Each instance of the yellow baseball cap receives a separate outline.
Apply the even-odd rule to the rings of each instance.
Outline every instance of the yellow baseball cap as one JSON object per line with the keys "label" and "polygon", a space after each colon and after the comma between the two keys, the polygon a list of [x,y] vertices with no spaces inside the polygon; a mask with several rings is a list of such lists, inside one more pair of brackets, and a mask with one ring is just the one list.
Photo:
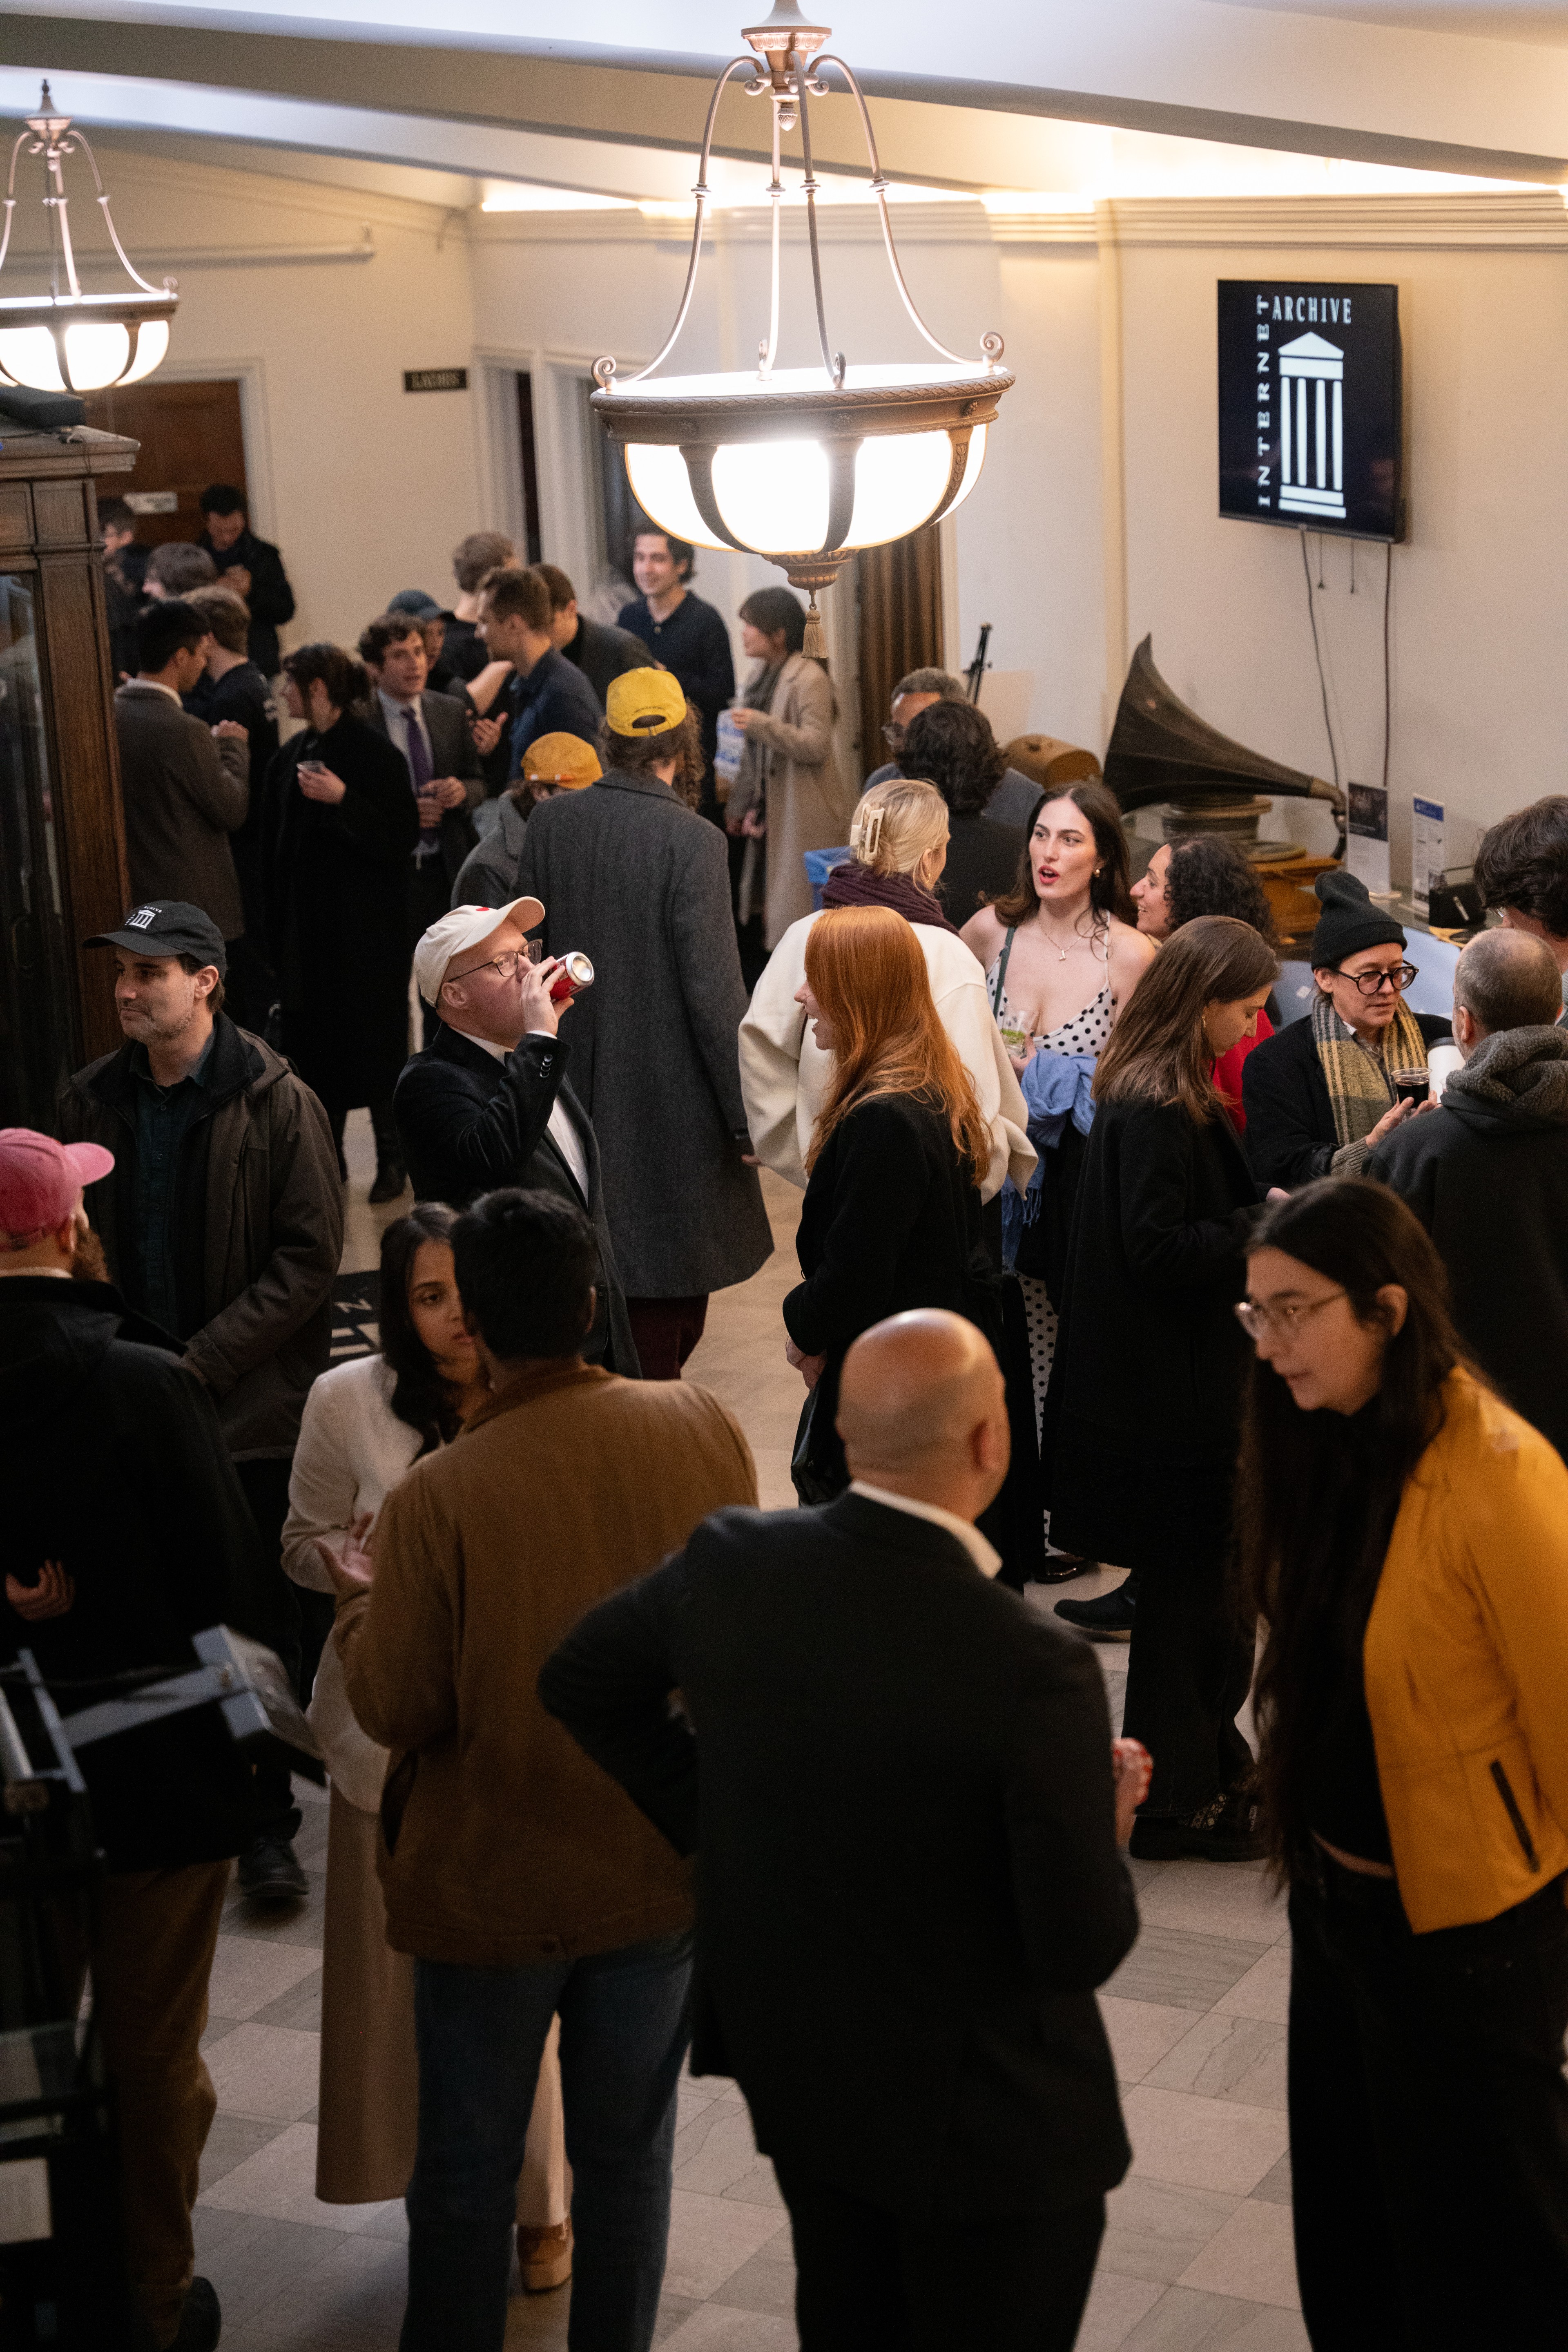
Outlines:
{"label": "yellow baseball cap", "polygon": [[675,677],[669,671],[649,667],[630,671],[612,679],[607,695],[607,721],[612,731],[622,736],[634,737],[664,732],[679,724],[686,713],[686,701]]}
{"label": "yellow baseball cap", "polygon": [[585,788],[601,778],[603,770],[592,747],[578,736],[559,730],[537,739],[523,754],[522,775],[528,780],[545,782],[571,790]]}

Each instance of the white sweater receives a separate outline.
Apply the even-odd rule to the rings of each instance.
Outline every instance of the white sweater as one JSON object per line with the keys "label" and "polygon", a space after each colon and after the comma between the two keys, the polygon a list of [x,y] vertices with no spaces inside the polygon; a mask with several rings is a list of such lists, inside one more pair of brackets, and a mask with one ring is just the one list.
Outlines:
{"label": "white sweater", "polygon": [[[806,1185],[805,1155],[829,1085],[832,1058],[817,1046],[795,994],[804,980],[807,939],[819,912],[795,921],[783,934],[760,977],[739,1032],[740,1076],[753,1149],[764,1163],[799,1187]],[[1027,1138],[1027,1108],[989,1005],[983,970],[962,939],[936,926],[922,923],[911,926],[924,953],[937,1014],[971,1077],[992,1139],[991,1160],[981,1198],[992,1199],[1009,1172],[1021,1191],[1035,1165],[1036,1152]]]}
{"label": "white sweater", "polygon": [[[282,1532],[283,1567],[293,1581],[314,1591],[333,1591],[330,1577],[314,1547],[319,1536],[337,1541],[358,1515],[375,1512],[420,1453],[420,1434],[390,1410],[394,1378],[380,1355],[351,1360],[319,1375],[308,1394],[289,1482],[289,1511]],[[378,1812],[390,1753],[361,1729],[350,1706],[335,1643],[329,1637],[322,1652],[308,1716],[324,1749],[333,1785],[361,1811]]]}

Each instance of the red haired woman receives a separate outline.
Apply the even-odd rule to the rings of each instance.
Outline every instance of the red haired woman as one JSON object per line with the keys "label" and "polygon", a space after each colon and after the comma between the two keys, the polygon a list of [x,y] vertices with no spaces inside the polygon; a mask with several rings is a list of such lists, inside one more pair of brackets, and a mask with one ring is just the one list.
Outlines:
{"label": "red haired woman", "polygon": [[923,951],[908,921],[886,907],[831,909],[812,928],[806,949],[804,982],[798,993],[818,1046],[832,1057],[832,1072],[807,1158],[809,1181],[797,1243],[803,1280],[783,1301],[789,1356],[811,1391],[796,1454],[796,1481],[804,1501],[826,1501],[848,1483],[842,1447],[833,1425],[840,1369],[852,1340],[889,1315],[918,1307],[945,1307],[966,1315],[1002,1350],[1001,1296],[981,1237],[980,1186],[989,1168],[991,1140],[970,1079],[936,1011]]}

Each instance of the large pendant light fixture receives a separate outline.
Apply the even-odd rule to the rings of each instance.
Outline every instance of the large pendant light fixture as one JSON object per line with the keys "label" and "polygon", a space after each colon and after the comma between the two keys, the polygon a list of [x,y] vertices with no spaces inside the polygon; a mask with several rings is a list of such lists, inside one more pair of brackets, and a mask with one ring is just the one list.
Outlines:
{"label": "large pendant light fixture", "polygon": [[[0,269],[4,267],[15,220],[16,173],[22,152],[43,159],[47,187],[41,199],[50,226],[51,291],[38,296],[0,296],[0,381],[48,392],[83,394],[133,383],[150,374],[164,358],[178,297],[172,278],[159,290],[141,277],[131,263],[113,223],[107,194],[89,144],[69,118],[54,112],[47,81],[44,81],[38,116],[30,119],[13,146],[0,246]],[[78,150],[88,159],[108,235],[132,286],[121,293],[84,293],[79,281],[63,176],[63,161]]]}
{"label": "large pendant light fixture", "polygon": [[[972,364],[936,340],[917,312],[899,265],[869,110],[854,74],[841,58],[819,55],[831,28],[805,22],[796,0],[778,0],[767,23],[742,31],[750,49],[724,67],[713,89],[701,152],[692,247],[684,294],[667,342],[647,368],[621,384],[612,356],[595,362],[592,404],[611,437],[622,445],[632,490],[644,510],[663,527],[695,544],[761,553],[810,596],[807,651],[824,649],[815,597],[857,550],[901,538],[952,511],[971,490],[984,461],[988,428],[1014,375],[1000,365],[1002,338],[988,332]],[[771,101],[771,288],[768,333],[760,341],[756,372],[653,378],[681,335],[693,300],[708,198],[707,170],[719,101],[731,79],[747,71],[746,94]],[[858,104],[893,280],[911,321],[943,363],[906,365],[850,360],[831,346],[823,296],[808,100],[831,94],[822,72],[832,67]],[[800,130],[805,208],[821,366],[778,370],[782,133]]]}

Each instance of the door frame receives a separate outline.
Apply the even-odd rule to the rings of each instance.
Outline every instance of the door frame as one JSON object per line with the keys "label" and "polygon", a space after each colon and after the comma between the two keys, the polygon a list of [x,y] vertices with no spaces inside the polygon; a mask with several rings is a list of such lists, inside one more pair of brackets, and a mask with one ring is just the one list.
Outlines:
{"label": "door frame", "polygon": [[256,358],[164,364],[156,373],[162,381],[174,383],[235,382],[239,388],[241,430],[246,467],[248,520],[257,536],[274,542],[278,537],[264,360]]}

